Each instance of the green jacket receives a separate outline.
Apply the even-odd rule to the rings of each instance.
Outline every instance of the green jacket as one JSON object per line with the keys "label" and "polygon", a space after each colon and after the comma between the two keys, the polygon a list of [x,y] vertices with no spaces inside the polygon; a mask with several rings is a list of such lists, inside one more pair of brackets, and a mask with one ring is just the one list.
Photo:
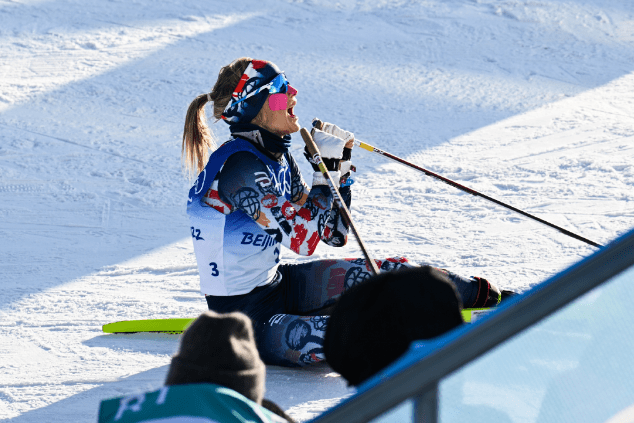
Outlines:
{"label": "green jacket", "polygon": [[269,411],[235,391],[222,386],[211,384],[190,384],[166,386],[156,391],[105,400],[100,403],[98,422],[103,423],[253,423],[286,423],[286,420]]}

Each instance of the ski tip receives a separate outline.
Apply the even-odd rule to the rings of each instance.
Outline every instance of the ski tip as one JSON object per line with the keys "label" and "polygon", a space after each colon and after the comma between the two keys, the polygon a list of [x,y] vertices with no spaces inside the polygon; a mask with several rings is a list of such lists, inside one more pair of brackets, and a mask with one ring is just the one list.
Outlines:
{"label": "ski tip", "polygon": [[473,323],[479,318],[489,313],[495,309],[492,308],[467,308],[462,310],[463,319],[465,323]]}

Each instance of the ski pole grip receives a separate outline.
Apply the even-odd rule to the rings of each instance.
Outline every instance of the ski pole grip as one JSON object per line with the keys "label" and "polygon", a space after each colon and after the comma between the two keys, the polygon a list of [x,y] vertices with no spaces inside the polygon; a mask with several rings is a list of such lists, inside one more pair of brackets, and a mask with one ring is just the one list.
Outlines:
{"label": "ski pole grip", "polygon": [[320,120],[316,118],[314,118],[312,122],[313,127],[317,129],[322,130],[323,126],[323,122]]}
{"label": "ski pole grip", "polygon": [[308,151],[311,156],[311,157],[315,157],[316,155],[320,156],[320,153],[310,134],[305,128],[301,128],[300,133],[306,145]]}

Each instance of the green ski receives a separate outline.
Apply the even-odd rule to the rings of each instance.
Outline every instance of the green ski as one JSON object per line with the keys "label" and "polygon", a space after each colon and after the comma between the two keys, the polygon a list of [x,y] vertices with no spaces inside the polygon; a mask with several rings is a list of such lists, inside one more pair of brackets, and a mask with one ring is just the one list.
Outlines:
{"label": "green ski", "polygon": [[[132,333],[145,332],[166,333],[177,334],[183,332],[195,318],[169,318],[167,319],[159,319],[137,320],[121,321],[107,324],[102,327],[104,333]],[[468,323],[475,321],[478,318],[492,310],[491,308],[474,308],[470,309],[462,309],[463,320]]]}
{"label": "green ski", "polygon": [[193,322],[195,318],[169,318],[167,319],[158,319],[138,320],[120,321],[103,325],[102,329],[104,333],[133,333],[142,332],[175,333],[181,333]]}

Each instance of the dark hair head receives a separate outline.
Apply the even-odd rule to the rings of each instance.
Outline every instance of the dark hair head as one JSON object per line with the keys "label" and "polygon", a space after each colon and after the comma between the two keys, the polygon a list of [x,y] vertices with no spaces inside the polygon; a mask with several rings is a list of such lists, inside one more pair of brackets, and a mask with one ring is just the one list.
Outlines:
{"label": "dark hair head", "polygon": [[345,291],[334,308],[327,327],[324,345],[326,359],[332,368],[339,373],[352,385],[358,385],[384,368],[405,353],[412,341],[432,338],[442,334],[462,324],[462,304],[456,288],[446,275],[433,267],[423,266],[382,273]]}

